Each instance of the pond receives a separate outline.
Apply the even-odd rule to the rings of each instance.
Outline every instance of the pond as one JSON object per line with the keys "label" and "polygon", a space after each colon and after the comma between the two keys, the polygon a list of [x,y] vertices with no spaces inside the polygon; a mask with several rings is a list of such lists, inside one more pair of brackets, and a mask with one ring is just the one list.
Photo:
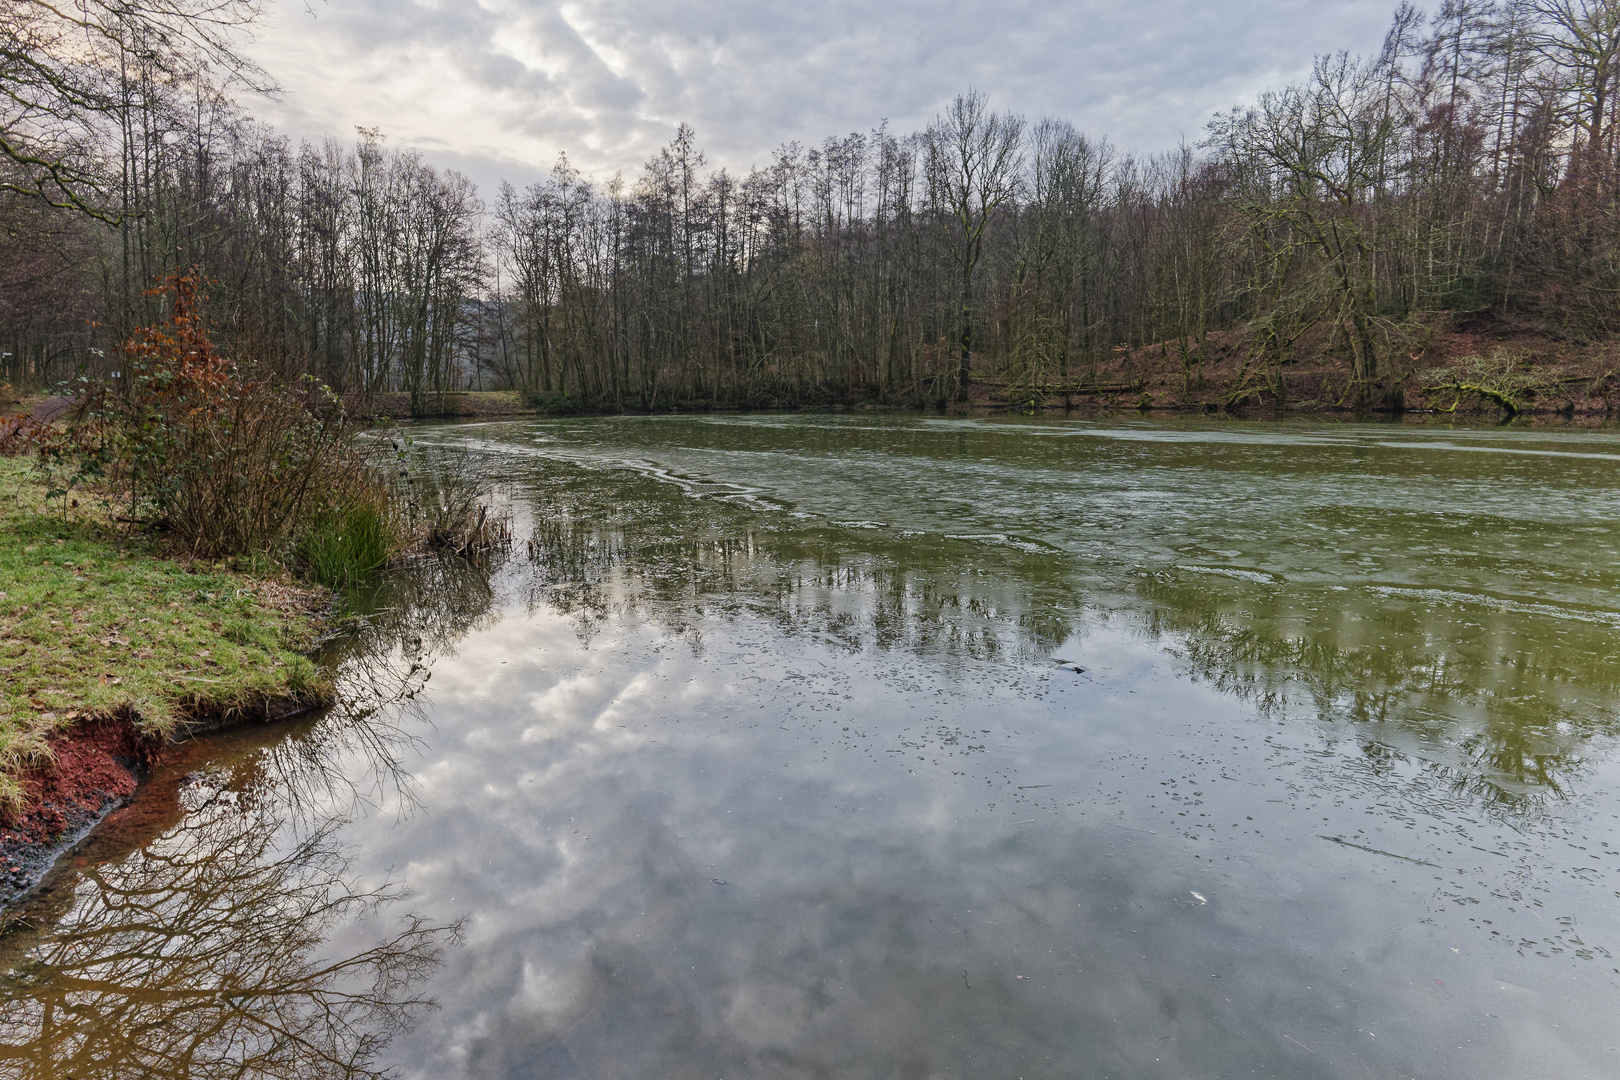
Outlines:
{"label": "pond", "polygon": [[1609,430],[1219,421],[957,419],[907,415],[747,415],[546,420],[417,427],[424,454],[469,454],[512,513],[514,550],[485,567],[429,562],[394,575],[361,604],[368,617],[334,653],[344,701],[327,715],[191,744],[76,853],[6,937],[0,1059],[15,1076],[336,1076],[600,1078],[1492,1077],[1620,1075],[1620,571],[1616,525],[1620,433]]}

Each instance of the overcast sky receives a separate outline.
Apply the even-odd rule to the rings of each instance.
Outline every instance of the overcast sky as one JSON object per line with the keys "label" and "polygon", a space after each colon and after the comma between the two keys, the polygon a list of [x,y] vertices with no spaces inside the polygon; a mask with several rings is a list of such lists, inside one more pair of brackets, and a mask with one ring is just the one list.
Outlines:
{"label": "overcast sky", "polygon": [[817,144],[827,135],[869,130],[885,118],[900,132],[923,126],[956,93],[972,85],[988,93],[993,106],[1037,117],[1061,115],[1126,150],[1150,152],[1199,138],[1211,114],[1307,70],[1318,52],[1376,52],[1395,0],[876,0],[579,0],[308,0],[281,0],[263,27],[253,51],[286,91],[279,101],[255,103],[254,113],[296,137],[353,136],[356,125],[382,128],[390,146],[418,147],[435,163],[467,172],[487,193],[501,177],[525,184],[548,169],[560,150],[592,176],[634,175],[683,120],[693,125],[711,163],[744,172],[787,139]]}

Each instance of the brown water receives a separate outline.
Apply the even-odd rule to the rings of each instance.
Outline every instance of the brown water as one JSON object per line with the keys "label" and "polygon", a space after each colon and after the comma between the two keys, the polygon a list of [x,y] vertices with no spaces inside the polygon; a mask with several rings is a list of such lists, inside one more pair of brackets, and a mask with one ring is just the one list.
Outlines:
{"label": "brown water", "polygon": [[394,1066],[403,1077],[1607,1077],[1620,1075],[1620,862],[1618,433],[1606,431],[1302,424],[1001,421],[813,416],[522,421],[416,430],[425,455],[465,446],[510,500],[519,544],[495,566],[419,565],[364,601],[371,617],[338,654],[346,704],[318,721],[216,741],[154,779],[6,937],[2,1063],[19,1077],[363,1075]]}

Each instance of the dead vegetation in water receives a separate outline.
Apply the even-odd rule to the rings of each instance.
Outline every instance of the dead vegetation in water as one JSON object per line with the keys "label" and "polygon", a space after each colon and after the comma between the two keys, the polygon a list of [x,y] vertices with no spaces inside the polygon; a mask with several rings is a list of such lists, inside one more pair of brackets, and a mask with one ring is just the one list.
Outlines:
{"label": "dead vegetation in water", "polygon": [[509,547],[512,543],[511,510],[497,501],[494,483],[469,451],[459,449],[443,453],[414,470],[407,470],[404,504],[406,520],[417,551],[471,558]]}

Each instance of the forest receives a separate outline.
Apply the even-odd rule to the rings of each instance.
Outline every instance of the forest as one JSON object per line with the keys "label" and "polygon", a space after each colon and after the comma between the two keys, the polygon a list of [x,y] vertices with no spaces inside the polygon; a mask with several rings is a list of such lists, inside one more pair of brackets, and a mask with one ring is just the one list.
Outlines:
{"label": "forest", "polygon": [[[117,369],[121,342],[164,315],[156,283],[193,267],[205,283],[215,340],[238,362],[317,381],[355,402],[404,393],[412,413],[431,414],[452,391],[511,389],[550,409],[645,410],[878,403],[942,407],[987,387],[1011,401],[1136,391],[1132,365],[1146,355],[1227,405],[1313,403],[1400,410],[1424,387],[1510,395],[1553,385],[1534,349],[1494,348],[1459,357],[1444,342],[1457,329],[1604,355],[1620,318],[1620,154],[1614,118],[1620,50],[1620,0],[1446,0],[1432,13],[1401,3],[1377,56],[1321,55],[1302,80],[1268,90],[1208,121],[1200,139],[1167,153],[1136,155],[1062,119],[1015,116],[968,88],[919,131],[876,129],[780,146],[745,174],[708,166],[697,132],[684,124],[635,177],[588,178],[561,156],[543,182],[491,192],[366,128],[352,141],[294,142],[256,121],[242,103],[270,81],[238,53],[231,32],[257,14],[251,0],[161,0],[141,9],[89,2],[71,18],[36,0],[5,0],[7,98],[0,110],[0,381],[26,392]],[[163,20],[190,20],[182,47]]]}

